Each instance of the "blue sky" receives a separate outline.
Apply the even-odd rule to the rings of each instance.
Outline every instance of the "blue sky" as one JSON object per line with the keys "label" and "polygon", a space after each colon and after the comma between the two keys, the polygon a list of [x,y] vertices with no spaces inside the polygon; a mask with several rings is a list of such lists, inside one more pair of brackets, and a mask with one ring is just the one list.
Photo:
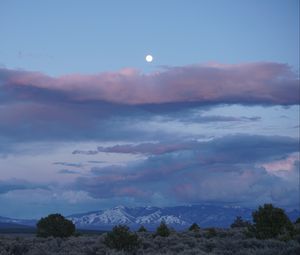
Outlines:
{"label": "blue sky", "polygon": [[[298,208],[299,122],[299,0],[234,1],[217,0],[185,1],[15,1],[0,2],[0,203],[6,205],[0,208],[0,216],[27,218],[41,217],[50,212],[69,214],[107,208],[121,204],[129,206],[150,205],[162,206],[201,203],[234,204],[251,207],[267,202],[288,208]],[[152,54],[155,59],[151,64],[145,61],[146,54]]]}
{"label": "blue sky", "polygon": [[[133,67],[148,71],[159,68],[160,65],[177,66],[209,62],[233,63],[266,61],[287,63],[298,70],[299,66],[299,29],[298,25],[299,15],[299,1],[295,0],[284,1],[280,0],[251,0],[180,1],[156,1],[138,1],[134,0],[122,1],[115,0],[109,1],[33,1],[12,1],[1,1],[0,20],[1,37],[0,64],[10,68],[20,68],[33,71],[41,71],[51,75],[62,75],[68,73],[94,73],[104,71],[116,70],[126,67]],[[144,57],[148,52],[154,55],[155,60],[150,67],[144,62]]]}

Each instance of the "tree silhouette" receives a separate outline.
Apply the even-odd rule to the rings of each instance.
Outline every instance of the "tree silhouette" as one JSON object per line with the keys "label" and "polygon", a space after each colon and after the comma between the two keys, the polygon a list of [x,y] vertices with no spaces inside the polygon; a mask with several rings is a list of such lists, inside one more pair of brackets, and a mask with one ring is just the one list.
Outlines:
{"label": "tree silhouette", "polygon": [[51,236],[56,237],[68,237],[74,234],[75,232],[75,226],[72,221],[66,219],[66,218],[59,214],[51,214],[46,217],[39,220],[37,224],[37,236],[40,237],[47,237]]}
{"label": "tree silhouette", "polygon": [[274,238],[280,235],[285,234],[292,235],[294,230],[293,226],[291,222],[285,213],[283,209],[274,207],[272,204],[264,204],[264,206],[259,206],[258,210],[257,210],[252,213],[254,225],[248,228],[254,232],[255,236],[259,239],[263,239]]}

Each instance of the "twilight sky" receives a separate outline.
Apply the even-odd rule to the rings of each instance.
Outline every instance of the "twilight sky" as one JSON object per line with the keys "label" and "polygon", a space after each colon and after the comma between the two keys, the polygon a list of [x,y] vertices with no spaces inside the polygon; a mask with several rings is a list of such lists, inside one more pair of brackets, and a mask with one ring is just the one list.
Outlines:
{"label": "twilight sky", "polygon": [[[299,130],[299,0],[178,0],[76,1],[3,0],[0,4],[0,202],[0,216],[34,218],[53,212],[68,214],[108,208],[118,205],[135,206],[153,205],[162,206],[208,203],[238,205],[252,207],[268,202],[287,208],[298,208]],[[151,53],[155,60],[148,64],[144,57]]]}

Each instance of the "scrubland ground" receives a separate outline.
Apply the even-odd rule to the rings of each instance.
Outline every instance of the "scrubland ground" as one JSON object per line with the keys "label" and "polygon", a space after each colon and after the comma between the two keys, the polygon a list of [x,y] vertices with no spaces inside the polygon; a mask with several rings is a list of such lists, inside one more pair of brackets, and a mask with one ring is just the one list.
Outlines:
{"label": "scrubland ground", "polygon": [[198,232],[173,232],[167,237],[155,236],[150,232],[138,233],[140,246],[137,249],[129,252],[112,250],[107,247],[104,242],[106,234],[98,235],[84,235],[76,237],[64,238],[39,238],[32,236],[14,236],[4,235],[0,236],[0,255],[55,255],[81,255],[128,254],[140,254],[144,255],[149,254],[157,255],[162,254],[180,254],[199,255],[204,254],[217,255],[228,255],[232,254],[249,255],[295,255],[300,254],[300,236],[296,237],[288,241],[284,241],[279,239],[259,240],[255,238],[249,238],[243,229],[218,229],[217,231],[201,230]]}

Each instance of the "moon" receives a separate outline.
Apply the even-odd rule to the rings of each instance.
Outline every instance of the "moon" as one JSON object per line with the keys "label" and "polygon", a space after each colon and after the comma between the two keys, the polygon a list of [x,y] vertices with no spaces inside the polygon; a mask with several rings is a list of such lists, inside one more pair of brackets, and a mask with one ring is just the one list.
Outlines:
{"label": "moon", "polygon": [[147,55],[145,58],[148,63],[152,62],[153,60],[153,56],[151,55]]}

